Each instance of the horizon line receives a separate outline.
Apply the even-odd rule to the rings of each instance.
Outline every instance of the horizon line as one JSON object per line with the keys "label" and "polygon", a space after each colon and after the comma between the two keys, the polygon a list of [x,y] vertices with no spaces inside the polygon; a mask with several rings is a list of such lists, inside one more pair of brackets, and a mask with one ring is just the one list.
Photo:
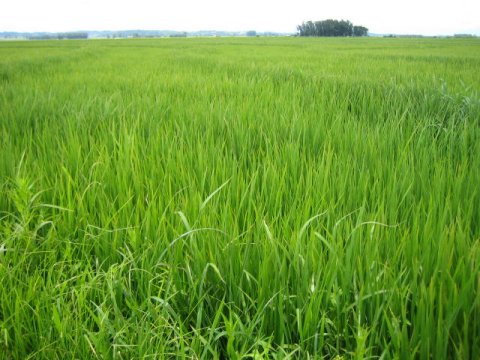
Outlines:
{"label": "horizon line", "polygon": [[[39,30],[33,31],[9,30],[0,30],[0,34],[4,33],[25,34],[30,34],[41,33],[50,34],[73,33],[84,32],[88,33],[95,32],[109,32],[113,33],[124,32],[133,32],[137,31],[142,32],[163,32],[182,33],[211,32],[238,33],[245,33],[250,31],[254,31],[257,33],[265,33],[286,34],[291,35],[296,34],[299,32],[286,31],[264,30],[247,29],[239,30],[204,29],[194,30],[184,30],[162,29],[153,29],[131,28],[123,28],[125,29],[117,30],[105,29],[99,30],[99,29],[56,31]],[[393,32],[370,32],[367,34],[374,36],[386,36],[390,35],[401,36],[413,36],[434,37],[438,36],[445,37],[459,35],[467,35],[479,38],[480,34],[475,32],[458,32],[446,34],[434,34],[428,35],[423,33]]]}

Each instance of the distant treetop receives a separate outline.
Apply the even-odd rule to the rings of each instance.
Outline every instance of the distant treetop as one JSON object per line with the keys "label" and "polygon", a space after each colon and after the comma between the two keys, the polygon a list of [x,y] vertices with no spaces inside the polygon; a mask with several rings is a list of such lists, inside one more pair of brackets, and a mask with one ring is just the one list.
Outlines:
{"label": "distant treetop", "polygon": [[354,37],[367,36],[368,34],[368,28],[361,26],[354,26],[350,21],[340,20],[326,19],[328,20],[316,21],[310,21],[304,22],[300,25],[297,26],[298,34],[300,36],[316,36],[339,37],[356,36]]}

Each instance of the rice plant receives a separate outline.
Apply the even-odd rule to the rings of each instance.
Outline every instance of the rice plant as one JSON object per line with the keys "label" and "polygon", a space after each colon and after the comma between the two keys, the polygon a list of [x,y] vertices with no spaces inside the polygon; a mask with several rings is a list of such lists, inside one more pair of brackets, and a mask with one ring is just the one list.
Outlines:
{"label": "rice plant", "polygon": [[1,42],[0,49],[0,359],[172,359],[455,359],[480,359],[480,41],[474,39],[315,39],[253,38]]}

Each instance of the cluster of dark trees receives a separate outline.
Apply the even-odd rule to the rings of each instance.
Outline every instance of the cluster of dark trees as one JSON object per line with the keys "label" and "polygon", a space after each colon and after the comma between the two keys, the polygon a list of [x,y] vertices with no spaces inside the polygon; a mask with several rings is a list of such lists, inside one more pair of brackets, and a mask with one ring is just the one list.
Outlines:
{"label": "cluster of dark trees", "polygon": [[357,26],[353,25],[350,21],[340,20],[327,19],[322,21],[308,21],[301,24],[297,26],[298,34],[300,36],[316,36],[339,37],[356,36],[354,37],[364,36],[368,36],[368,28],[361,26]]}

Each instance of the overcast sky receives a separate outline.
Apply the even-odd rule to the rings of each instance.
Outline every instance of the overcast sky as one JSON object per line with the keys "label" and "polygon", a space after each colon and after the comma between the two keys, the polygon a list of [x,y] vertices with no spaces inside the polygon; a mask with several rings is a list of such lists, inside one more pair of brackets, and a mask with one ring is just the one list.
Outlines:
{"label": "overcast sky", "polygon": [[465,33],[474,33],[480,36],[480,0],[330,0],[188,0],[20,0],[0,0],[0,31],[64,31],[87,30],[126,30],[131,29],[191,31],[198,30],[246,30],[295,32],[297,24],[307,20],[321,20],[329,18],[350,20],[356,25],[364,25],[373,33],[422,34],[427,35]]}

